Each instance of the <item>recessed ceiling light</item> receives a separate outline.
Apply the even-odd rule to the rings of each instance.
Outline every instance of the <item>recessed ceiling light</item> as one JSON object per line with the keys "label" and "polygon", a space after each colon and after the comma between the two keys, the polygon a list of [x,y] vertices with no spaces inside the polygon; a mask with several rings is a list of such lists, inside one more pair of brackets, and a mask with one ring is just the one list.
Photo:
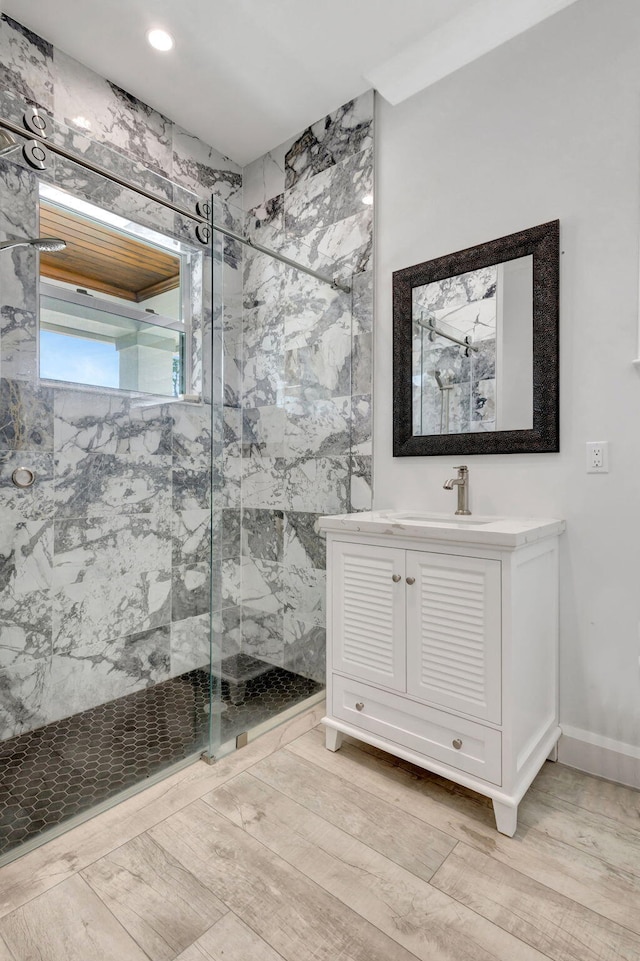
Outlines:
{"label": "recessed ceiling light", "polygon": [[163,29],[153,29],[147,32],[147,39],[151,46],[160,51],[166,52],[172,49],[174,45],[174,41],[171,35]]}

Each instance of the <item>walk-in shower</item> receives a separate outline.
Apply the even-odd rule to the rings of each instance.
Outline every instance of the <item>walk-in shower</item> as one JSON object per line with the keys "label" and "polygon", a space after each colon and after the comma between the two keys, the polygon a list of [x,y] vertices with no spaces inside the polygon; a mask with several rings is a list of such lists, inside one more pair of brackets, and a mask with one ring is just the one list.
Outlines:
{"label": "walk-in shower", "polygon": [[[242,233],[243,214],[214,200],[196,209],[197,196],[149,171],[124,174],[121,154],[100,166],[78,147],[79,135],[57,125],[58,141],[45,144],[54,162],[35,171],[19,153],[0,156],[0,581],[0,863],[201,754],[212,760],[322,693],[324,559],[316,521],[326,502],[306,501],[289,484],[289,474],[306,484],[303,438],[308,403],[296,385],[285,398],[255,398],[268,350],[257,343],[254,322],[262,325],[274,352],[286,349],[275,328],[296,277],[304,277],[310,310],[329,317],[351,344],[351,285],[330,275],[298,245],[274,251]],[[287,441],[288,467],[269,427],[286,407],[295,430]],[[233,385],[233,366],[242,352],[258,357],[239,392]],[[356,475],[353,459],[335,456],[325,469],[340,469],[341,490]],[[17,125],[0,117],[0,128],[13,140],[22,136]],[[260,500],[267,475],[273,485],[272,501]],[[265,315],[265,288],[271,288],[273,317]],[[39,237],[52,222],[59,237]],[[106,364],[113,364],[113,379],[104,384]],[[332,474],[323,483],[332,498]]]}

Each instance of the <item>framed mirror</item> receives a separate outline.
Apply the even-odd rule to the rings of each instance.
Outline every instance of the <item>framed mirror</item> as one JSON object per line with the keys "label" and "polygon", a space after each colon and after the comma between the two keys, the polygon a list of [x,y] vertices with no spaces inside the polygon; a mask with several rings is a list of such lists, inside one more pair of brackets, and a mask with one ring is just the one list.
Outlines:
{"label": "framed mirror", "polygon": [[393,277],[393,354],[394,456],[551,452],[559,450],[559,221],[554,221],[394,272]]}

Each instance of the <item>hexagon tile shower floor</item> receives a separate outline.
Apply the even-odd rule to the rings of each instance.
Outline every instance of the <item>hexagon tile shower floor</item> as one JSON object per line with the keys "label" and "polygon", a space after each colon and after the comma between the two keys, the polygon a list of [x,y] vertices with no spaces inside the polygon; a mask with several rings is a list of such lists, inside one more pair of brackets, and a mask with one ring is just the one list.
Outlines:
{"label": "hexagon tile shower floor", "polygon": [[[7,740],[0,747],[0,855],[45,831],[138,783],[174,763],[207,746],[208,729],[209,675],[205,670],[196,670],[92,709]],[[232,677],[232,671],[222,671],[220,713],[222,743],[289,708],[320,690],[322,685],[282,669],[264,664],[259,674],[246,680],[240,699]]]}

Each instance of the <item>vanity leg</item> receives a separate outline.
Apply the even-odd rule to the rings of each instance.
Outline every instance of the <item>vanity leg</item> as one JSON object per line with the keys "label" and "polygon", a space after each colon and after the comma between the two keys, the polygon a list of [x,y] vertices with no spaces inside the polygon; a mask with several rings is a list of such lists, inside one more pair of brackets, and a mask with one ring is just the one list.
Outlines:
{"label": "vanity leg", "polygon": [[517,819],[518,807],[509,805],[493,800],[493,806],[497,830],[501,833],[511,837],[515,834],[517,826]]}
{"label": "vanity leg", "polygon": [[558,746],[557,741],[546,759],[553,762],[558,762]]}
{"label": "vanity leg", "polygon": [[325,732],[326,739],[325,743],[328,750],[335,752],[339,750],[342,744],[343,737],[343,733],[331,727],[326,727]]}

